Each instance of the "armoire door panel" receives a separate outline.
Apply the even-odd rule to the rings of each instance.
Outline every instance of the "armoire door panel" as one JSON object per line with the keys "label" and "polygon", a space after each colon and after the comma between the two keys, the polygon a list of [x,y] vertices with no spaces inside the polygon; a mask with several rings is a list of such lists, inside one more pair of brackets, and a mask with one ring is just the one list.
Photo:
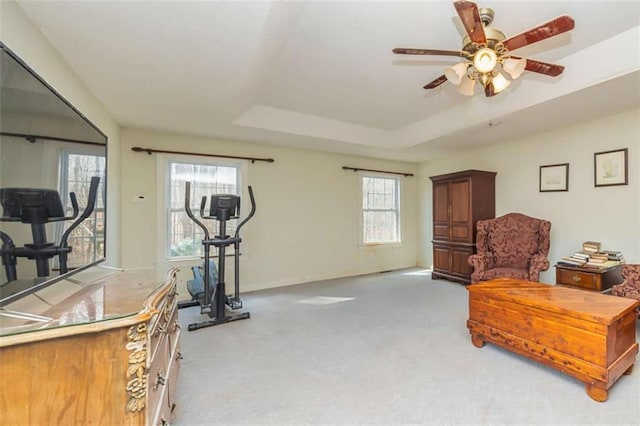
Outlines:
{"label": "armoire door panel", "polygon": [[444,248],[434,247],[434,269],[449,270],[449,263],[450,251],[448,248]]}
{"label": "armoire door panel", "polygon": [[447,225],[434,224],[434,239],[438,239],[447,240],[449,239],[449,226]]}
{"label": "armoire door panel", "polygon": [[470,180],[454,181],[450,185],[450,196],[451,212],[450,216],[452,222],[469,222],[471,219],[470,184]]}
{"label": "armoire door panel", "polygon": [[473,272],[467,262],[468,257],[473,253],[473,250],[465,249],[458,249],[454,248],[451,252],[452,259],[451,268],[452,272],[456,274],[469,275]]}
{"label": "armoire door panel", "polygon": [[461,224],[463,225],[452,224],[451,229],[451,240],[454,241],[467,242],[471,242],[471,236],[470,228],[468,223]]}
{"label": "armoire door panel", "polygon": [[446,182],[439,184],[434,184],[433,189],[433,216],[434,223],[448,223],[449,219],[449,198],[448,185]]}

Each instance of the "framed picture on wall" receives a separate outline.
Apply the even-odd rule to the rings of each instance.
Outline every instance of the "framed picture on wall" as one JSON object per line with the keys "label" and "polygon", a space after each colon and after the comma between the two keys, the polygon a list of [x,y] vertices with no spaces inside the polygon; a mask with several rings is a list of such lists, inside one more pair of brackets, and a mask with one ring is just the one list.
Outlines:
{"label": "framed picture on wall", "polygon": [[557,164],[540,166],[539,183],[539,192],[555,192],[568,191],[569,175],[569,163],[563,163],[561,164]]}
{"label": "framed picture on wall", "polygon": [[594,153],[594,175],[595,187],[621,185],[628,185],[628,158],[627,160],[628,148],[616,150]]}

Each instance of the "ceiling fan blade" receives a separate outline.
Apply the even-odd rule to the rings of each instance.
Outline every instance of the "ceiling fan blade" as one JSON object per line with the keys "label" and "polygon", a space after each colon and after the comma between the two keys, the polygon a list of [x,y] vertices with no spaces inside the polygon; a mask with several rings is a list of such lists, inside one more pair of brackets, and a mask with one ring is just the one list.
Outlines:
{"label": "ceiling fan blade", "polygon": [[404,48],[394,48],[393,53],[397,54],[420,55],[431,55],[454,56],[459,57],[463,55],[461,55],[460,51],[441,50],[429,49]]}
{"label": "ceiling fan blade", "polygon": [[447,79],[444,74],[440,76],[423,87],[425,89],[433,89],[441,85],[447,81]]}
{"label": "ceiling fan blade", "polygon": [[548,22],[540,25],[525,32],[509,38],[503,42],[504,46],[510,51],[520,48],[563,33],[571,30],[575,27],[575,23],[573,19],[567,15],[563,15]]}
{"label": "ceiling fan blade", "polygon": [[485,44],[487,41],[483,25],[478,8],[476,3],[468,1],[455,1],[454,5],[469,37],[472,42],[481,44]]}
{"label": "ceiling fan blade", "polygon": [[[525,70],[546,75],[553,77],[559,76],[564,70],[564,66],[553,64],[543,62],[527,58],[526,63]],[[521,59],[520,57],[514,56],[510,56],[511,58],[516,59]]]}

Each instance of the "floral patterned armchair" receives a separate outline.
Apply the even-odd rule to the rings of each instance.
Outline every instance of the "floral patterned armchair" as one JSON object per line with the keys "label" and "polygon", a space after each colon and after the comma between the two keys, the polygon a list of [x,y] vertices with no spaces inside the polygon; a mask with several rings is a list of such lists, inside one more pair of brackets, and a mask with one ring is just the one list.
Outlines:
{"label": "floral patterned armchair", "polygon": [[549,252],[551,223],[546,220],[534,218],[518,213],[510,213],[497,218],[477,221],[476,254],[469,256],[468,262],[474,269],[471,278],[472,283],[503,277],[521,279],[531,281],[539,281],[539,272],[549,269],[549,262],[547,258]]}
{"label": "floral patterned armchair", "polygon": [[[612,295],[640,300],[640,264],[624,264],[621,269],[621,273],[623,278],[623,282],[612,287]],[[639,320],[640,318],[640,305],[635,309]]]}

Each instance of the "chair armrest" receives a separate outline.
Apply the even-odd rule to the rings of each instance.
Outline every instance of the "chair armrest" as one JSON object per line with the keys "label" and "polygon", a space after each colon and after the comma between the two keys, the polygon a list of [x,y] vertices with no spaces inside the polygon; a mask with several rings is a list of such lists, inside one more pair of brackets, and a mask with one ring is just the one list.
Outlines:
{"label": "chair armrest", "polygon": [[548,270],[550,265],[549,261],[546,256],[540,254],[532,255],[529,265],[529,279],[532,281],[539,281],[539,272]]}
{"label": "chair armrest", "polygon": [[493,255],[489,253],[484,252],[480,253],[474,254],[468,257],[467,262],[469,265],[473,267],[475,272],[479,272],[488,270],[494,268],[494,262]]}
{"label": "chair armrest", "polygon": [[621,268],[621,275],[625,282],[629,281],[634,283],[638,286],[640,286],[640,264],[623,264]]}
{"label": "chair armrest", "polygon": [[[633,299],[640,300],[640,281],[634,281],[631,277],[627,277],[622,283],[612,286],[612,293],[614,296],[625,297]],[[638,306],[635,311],[636,311],[637,317],[640,321],[640,306]],[[639,265],[632,265],[636,271],[634,272],[640,272],[640,268],[638,268]],[[628,266],[623,264],[623,272],[624,270],[624,266]]]}

